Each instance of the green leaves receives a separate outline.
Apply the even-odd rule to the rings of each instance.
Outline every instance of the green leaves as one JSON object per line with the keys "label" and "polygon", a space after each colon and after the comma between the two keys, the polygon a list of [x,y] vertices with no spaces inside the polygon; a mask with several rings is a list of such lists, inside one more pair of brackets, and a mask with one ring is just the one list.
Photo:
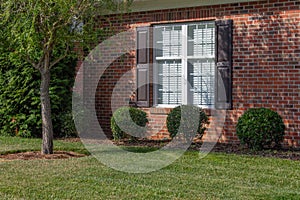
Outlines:
{"label": "green leaves", "polygon": [[[28,124],[35,120],[26,120],[23,116],[28,116],[30,112],[28,105],[33,105],[26,101],[31,99],[29,94],[35,96],[33,90],[39,87],[27,87],[31,84],[38,84],[40,79],[33,79],[31,83],[25,84],[32,80],[27,75],[27,71],[24,74],[22,64],[26,65],[24,61],[30,64],[41,73],[43,81],[41,87],[41,94],[43,101],[42,111],[44,123],[42,123],[43,127],[43,139],[42,152],[47,154],[53,152],[53,147],[52,143],[53,137],[53,129],[51,119],[51,113],[44,107],[50,107],[50,101],[49,92],[55,102],[59,102],[61,96],[68,96],[63,94],[56,95],[58,91],[65,91],[58,88],[60,87],[49,89],[50,72],[51,68],[55,66],[68,55],[70,50],[73,50],[74,42],[90,45],[85,39],[92,39],[91,43],[97,43],[98,39],[97,35],[98,31],[94,31],[96,24],[94,22],[100,12],[92,12],[95,8],[105,10],[110,8],[100,6],[99,2],[112,2],[112,0],[99,1],[85,0],[80,1],[76,0],[9,0],[0,0],[0,28],[4,34],[4,42],[0,41],[1,49],[4,53],[8,49],[6,56],[12,55],[16,59],[8,60],[12,63],[5,63],[8,65],[21,72],[22,78],[18,79],[15,75],[11,74],[10,68],[6,70],[7,74],[2,78],[3,84],[8,81],[11,86],[17,86],[17,92],[14,87],[9,90],[3,92],[2,98],[4,103],[1,103],[7,108],[2,111],[7,116],[0,118],[2,126],[8,127],[6,131],[13,130],[11,134],[19,135],[22,129],[25,137],[30,136]],[[76,25],[83,25],[84,34],[78,31],[71,31],[71,27],[75,17],[84,24],[79,23],[75,23],[74,30],[76,30]],[[14,102],[12,97],[9,91],[20,101]],[[61,105],[57,105],[53,104],[53,109],[59,109]],[[14,77],[10,80],[4,77]],[[24,85],[19,85],[21,79]],[[20,64],[13,63],[20,60]],[[10,106],[11,101],[15,104]],[[21,113],[25,115],[15,115]],[[40,119],[38,114],[36,119]],[[17,75],[18,71],[14,71]],[[13,125],[10,121],[14,121]],[[61,51],[62,47],[63,53]]]}
{"label": "green leaves", "polygon": [[[9,52],[4,50],[5,48],[0,49],[0,135],[9,135],[25,137],[40,137],[41,133],[40,94],[39,90],[40,86],[40,76],[37,70],[31,67],[29,64],[14,56]],[[54,120],[54,126],[55,136],[75,135],[76,133],[71,115],[71,88],[73,84],[76,63],[75,61],[75,57],[69,56],[67,59],[55,66],[52,70],[52,79],[50,89],[50,96],[52,104],[52,116]]]}
{"label": "green leaves", "polygon": [[138,108],[124,106],[119,108],[113,113],[113,115],[111,119],[111,127],[114,139],[116,140],[130,137],[128,138],[134,139],[133,135],[136,136],[140,135],[141,136],[145,134],[143,133],[147,130],[144,128],[148,122],[147,115],[144,111],[138,109]]}
{"label": "green leaves", "polygon": [[[174,137],[178,134],[180,126],[182,126],[181,129],[185,131],[184,135],[188,137],[190,133],[196,132],[200,138],[203,136],[205,130],[206,130],[205,126],[209,124],[208,116],[206,114],[202,109],[196,106],[190,105],[182,105],[176,107],[168,114],[167,119],[167,127],[171,137],[173,138]],[[187,113],[196,113],[199,115],[197,116],[193,115],[185,116],[187,118],[183,119],[182,118],[181,111],[182,107]],[[195,117],[199,117],[199,121],[194,121]],[[193,127],[197,127],[197,131],[193,130]],[[196,124],[192,123],[195,122]]]}
{"label": "green leaves", "polygon": [[236,132],[242,144],[247,144],[249,148],[256,150],[261,150],[266,146],[270,146],[273,142],[275,146],[279,146],[283,139],[285,127],[281,117],[278,113],[269,109],[265,108],[251,108],[244,113],[239,119],[236,128]]}
{"label": "green leaves", "polygon": [[[99,32],[95,31],[97,15],[99,15],[110,10],[122,9],[126,9],[125,3],[117,3],[117,1],[109,0],[84,0],[80,1],[74,0],[25,0],[21,1],[17,0],[1,0],[0,3],[1,12],[0,17],[0,27],[7,33],[6,38],[9,42],[13,52],[23,59],[27,59],[34,66],[41,67],[41,61],[46,53],[50,53],[51,57],[51,63],[56,63],[57,60],[60,60],[61,54],[54,56],[53,52],[62,47],[67,50],[71,50],[74,48],[67,48],[76,41],[82,45],[87,45],[98,41],[99,36]],[[85,33],[71,30],[78,30],[81,25]],[[74,23],[74,18],[79,23]]]}

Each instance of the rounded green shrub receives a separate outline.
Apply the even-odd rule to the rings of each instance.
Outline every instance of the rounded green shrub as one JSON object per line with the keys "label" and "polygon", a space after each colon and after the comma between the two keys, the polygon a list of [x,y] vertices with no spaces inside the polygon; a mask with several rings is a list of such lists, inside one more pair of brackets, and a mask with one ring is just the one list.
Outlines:
{"label": "rounded green shrub", "polygon": [[145,126],[148,123],[147,114],[143,111],[137,108],[133,107],[124,106],[119,108],[114,112],[112,117],[111,120],[111,129],[113,134],[113,138],[116,140],[127,138],[134,139],[138,137],[142,137],[146,130]]}
{"label": "rounded green shrub", "polygon": [[[204,111],[200,108],[196,106],[190,105],[180,105],[182,106],[178,106],[171,110],[167,117],[167,128],[171,138],[175,137],[179,131],[180,126],[181,124],[181,130],[185,132],[183,133],[187,136],[194,133],[197,131],[198,136],[200,139],[203,135],[206,129],[206,125],[210,124],[209,123],[208,117]],[[181,119],[181,109],[183,109],[188,113],[197,113],[198,116],[195,116],[195,114],[190,114],[186,116],[186,119]],[[199,121],[195,121],[195,120],[199,115]],[[197,130],[193,130],[196,126]]]}
{"label": "rounded green shrub", "polygon": [[278,113],[269,109],[265,108],[249,108],[239,119],[236,128],[236,132],[239,139],[242,144],[246,144],[250,148],[254,150],[260,150],[267,146],[270,147],[273,145],[280,146],[280,143],[283,141],[284,135],[285,126],[281,117]]}

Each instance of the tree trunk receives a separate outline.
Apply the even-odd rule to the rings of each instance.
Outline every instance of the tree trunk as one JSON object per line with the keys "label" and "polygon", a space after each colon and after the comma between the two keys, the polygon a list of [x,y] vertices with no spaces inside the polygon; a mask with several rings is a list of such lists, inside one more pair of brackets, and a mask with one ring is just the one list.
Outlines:
{"label": "tree trunk", "polygon": [[45,60],[44,65],[40,71],[41,75],[41,83],[40,90],[41,106],[42,126],[42,151],[41,149],[42,154],[53,154],[53,129],[51,115],[51,108],[49,92],[50,80],[49,57],[48,59],[47,55]]}

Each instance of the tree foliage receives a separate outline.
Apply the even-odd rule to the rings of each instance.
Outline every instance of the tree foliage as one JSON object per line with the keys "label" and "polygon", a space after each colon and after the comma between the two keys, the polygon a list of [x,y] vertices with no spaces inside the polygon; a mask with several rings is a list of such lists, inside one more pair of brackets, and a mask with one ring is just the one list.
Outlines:
{"label": "tree foliage", "polygon": [[[95,17],[105,10],[116,10],[119,5],[113,0],[42,0],[38,1],[32,0],[25,0],[21,1],[17,0],[0,0],[1,4],[1,23],[6,30],[9,30],[7,38],[10,42],[10,48],[16,53],[37,68],[41,67],[45,58],[45,54],[49,52],[51,56],[50,68],[66,56],[74,42],[85,44],[91,42],[95,42],[98,32],[94,29],[95,25]],[[54,56],[53,51],[60,51],[60,53]],[[61,51],[63,47],[64,51]]]}
{"label": "tree foliage", "polygon": [[[27,63],[16,58],[10,57],[8,51],[0,47],[0,135],[5,135],[25,137],[41,137],[41,120],[39,92],[40,78],[40,74]],[[76,132],[71,114],[71,87],[73,84],[75,73],[75,66],[76,64],[74,56],[69,56],[62,62],[58,63],[56,67],[51,70],[52,74],[52,79],[50,85],[50,95],[52,106],[51,110],[53,122],[54,137],[61,137],[76,136]]]}
{"label": "tree foliage", "polygon": [[53,153],[53,128],[51,116],[51,110],[50,95],[49,91],[51,78],[50,71],[58,63],[67,56],[75,42],[78,44],[89,44],[97,41],[98,33],[101,29],[95,29],[97,16],[112,10],[116,11],[117,9],[122,8],[127,4],[122,1],[108,0],[21,0],[0,0],[0,26],[8,42],[5,47],[11,52],[10,56],[16,56],[21,60],[25,60],[40,72],[41,81],[40,86],[41,113],[42,123],[42,134],[43,140],[42,149],[42,153],[46,154]]}

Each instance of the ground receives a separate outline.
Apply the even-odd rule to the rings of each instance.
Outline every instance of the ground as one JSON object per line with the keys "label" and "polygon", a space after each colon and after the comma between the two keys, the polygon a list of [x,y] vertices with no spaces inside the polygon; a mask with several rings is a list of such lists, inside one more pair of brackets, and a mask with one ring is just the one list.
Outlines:
{"label": "ground", "polygon": [[[218,143],[211,152],[221,152],[231,154],[247,155],[267,157],[272,157],[284,159],[295,160],[300,160],[300,151],[293,149],[282,149],[284,148],[274,150],[268,149],[261,151],[254,151],[247,149],[247,148],[237,144],[224,144]],[[81,154],[70,151],[55,151],[54,154],[48,155],[42,155],[40,152],[34,151],[30,152],[22,152],[10,154],[0,155],[0,159],[9,160],[19,159],[20,160],[46,159],[59,159],[76,158],[86,156],[85,154]],[[115,141],[115,145],[126,146],[140,146],[160,148],[164,146],[168,142],[143,140],[135,141],[121,140],[123,141]],[[193,143],[190,148],[192,150],[199,150],[202,144],[198,143]],[[73,142],[80,142],[80,138],[73,138],[69,139],[64,139],[64,141]]]}
{"label": "ground", "polygon": [[[300,150],[284,148],[278,149],[267,149],[260,151],[254,151],[249,149],[244,146],[237,144],[229,144],[219,143],[213,148],[212,152],[221,152],[231,154],[245,155],[249,155],[267,157],[272,157],[285,159],[294,160],[300,160]],[[119,142],[114,142],[118,145],[135,146],[141,146],[156,147],[160,148],[166,144],[166,142],[150,141],[123,141]],[[201,142],[196,142],[191,145],[190,149],[199,151],[201,146]]]}
{"label": "ground", "polygon": [[81,157],[86,156],[86,155],[73,152],[59,151],[55,151],[54,153],[49,155],[44,155],[40,153],[42,152],[25,152],[9,154],[4,155],[0,155],[0,159],[11,160],[17,159],[20,160],[24,160],[43,159],[65,159],[73,157]]}

